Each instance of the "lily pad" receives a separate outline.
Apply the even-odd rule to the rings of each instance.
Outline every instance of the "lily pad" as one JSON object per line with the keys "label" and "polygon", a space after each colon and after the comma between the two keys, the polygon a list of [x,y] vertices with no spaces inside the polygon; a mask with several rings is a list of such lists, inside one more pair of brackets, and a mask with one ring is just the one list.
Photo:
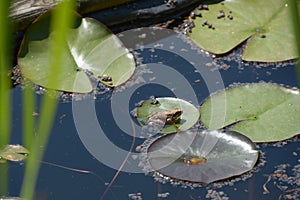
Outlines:
{"label": "lily pad", "polygon": [[59,83],[54,86],[49,84],[48,80],[51,69],[50,57],[50,46],[56,31],[50,30],[51,10],[37,19],[28,29],[25,34],[18,56],[18,64],[24,77],[41,86],[52,89],[80,93],[87,93],[92,91],[92,85],[86,72],[87,72],[106,85],[112,87],[120,85],[129,79],[132,75],[135,69],[135,61],[133,55],[126,49],[118,38],[109,31],[106,27],[95,20],[90,18],[82,18],[74,14],[76,22],[69,30],[67,36],[63,54],[64,58],[61,68],[60,74],[57,74]]}
{"label": "lily pad", "polygon": [[[208,10],[195,10],[194,12],[201,13],[202,17],[198,17],[194,20],[195,26],[190,36],[199,46],[208,51],[217,54],[223,54],[231,50],[243,42],[247,40],[247,43],[243,53],[242,59],[248,61],[274,62],[288,60],[297,58],[297,49],[292,22],[291,14],[288,2],[288,0],[267,0],[263,1],[259,0],[226,0],[217,4],[209,5]],[[299,9],[300,8],[300,4],[298,0]]]}
{"label": "lily pad", "polygon": [[[298,89],[291,89],[269,83],[261,83],[247,84],[245,85],[226,89],[213,95],[204,102],[200,107],[201,121],[209,130],[218,129],[229,125],[233,125],[230,129],[241,133],[245,135],[255,142],[271,142],[284,140],[292,137],[300,133],[300,95]],[[212,116],[217,116],[218,114],[218,110],[222,110],[225,105],[226,114],[219,113],[219,116],[212,120]]]}
{"label": "lily pad", "polygon": [[[186,130],[193,126],[197,122],[199,118],[199,112],[195,106],[184,100],[176,98],[169,97],[157,98],[154,101],[158,101],[153,104],[153,100],[148,100],[143,102],[141,106],[137,108],[137,118],[141,125],[146,126],[149,121],[149,117],[155,113],[164,115],[159,120],[163,121],[162,126],[157,130],[161,133],[169,133],[176,132],[180,130]],[[172,111],[175,109],[180,110],[181,112],[178,119],[174,121],[169,123],[165,123],[167,116],[163,114],[166,112]]]}
{"label": "lily pad", "polygon": [[202,131],[196,130],[189,130],[184,132],[180,132],[176,134],[169,134],[155,140],[148,148],[146,153],[148,162],[155,172],[157,172],[168,178],[167,180],[173,179],[207,184],[216,181],[242,174],[252,169],[255,165],[258,159],[259,153],[256,149],[255,145],[246,137],[238,133],[229,131],[226,132],[218,130],[209,131],[207,130]]}
{"label": "lily pad", "polygon": [[27,149],[20,145],[8,145],[1,149],[0,150],[0,160],[4,160],[13,161],[17,162],[26,159],[29,153],[29,151]]}

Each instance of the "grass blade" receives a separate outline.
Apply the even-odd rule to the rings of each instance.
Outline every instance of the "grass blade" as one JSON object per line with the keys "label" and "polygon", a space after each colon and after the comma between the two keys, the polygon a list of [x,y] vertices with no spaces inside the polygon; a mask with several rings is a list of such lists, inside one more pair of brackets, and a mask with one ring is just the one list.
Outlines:
{"label": "grass blade", "polygon": [[[9,17],[8,19],[9,14],[9,10],[10,0],[5,0],[0,2],[0,64],[0,149],[9,143],[11,126],[11,114],[10,87],[9,70],[11,66],[11,52],[9,47],[13,46],[11,42],[11,23]],[[9,178],[8,176],[9,172],[7,163],[0,163],[0,196],[7,195],[8,193],[8,182]]]}
{"label": "grass blade", "polygon": [[[57,103],[56,98],[50,95],[45,95],[41,105],[39,123],[37,129],[37,135],[33,143],[30,148],[31,155],[29,157],[26,164],[25,176],[24,179],[21,193],[23,198],[29,199],[33,199],[34,195],[34,189],[40,167],[37,161],[42,159],[49,135],[53,122],[56,112]],[[52,65],[52,69],[49,80],[53,83],[57,83],[56,78],[60,68],[61,62],[63,58],[62,53],[65,43],[65,37],[66,37],[68,28],[72,22],[72,14],[75,3],[75,0],[66,0],[57,7],[52,18],[52,29],[56,31],[56,33],[53,40],[53,44],[51,44],[51,56],[50,61]],[[48,93],[53,94],[54,91],[49,91]],[[41,151],[41,145],[44,148]]]}

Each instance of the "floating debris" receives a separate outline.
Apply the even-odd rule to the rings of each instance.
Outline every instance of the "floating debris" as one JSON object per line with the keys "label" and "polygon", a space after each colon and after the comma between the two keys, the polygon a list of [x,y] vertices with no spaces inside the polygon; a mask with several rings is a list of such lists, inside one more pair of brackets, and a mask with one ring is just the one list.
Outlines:
{"label": "floating debris", "polygon": [[158,193],[157,196],[159,198],[166,198],[171,194],[168,192],[164,192],[166,193]]}
{"label": "floating debris", "polygon": [[208,25],[208,21],[206,20],[204,20],[202,24],[202,26]]}
{"label": "floating debris", "polygon": [[196,17],[195,11],[194,13],[193,10],[190,14],[190,18],[193,19],[197,18]]}
{"label": "floating debris", "polygon": [[112,81],[112,80],[111,76],[105,75],[101,76],[97,76],[100,78],[101,78],[102,81],[107,82]]}
{"label": "floating debris", "polygon": [[223,13],[225,12],[221,13],[216,17],[219,19],[224,18],[225,17],[225,13]]}
{"label": "floating debris", "polygon": [[133,200],[142,200],[143,198],[142,199],[142,195],[139,191],[138,193],[132,193],[128,194],[128,197]]}
{"label": "floating debris", "polygon": [[231,20],[233,20],[233,16],[231,15],[227,15],[227,18]]}
{"label": "floating debris", "polygon": [[178,4],[177,0],[165,0],[164,3],[165,3],[167,7],[174,7]]}
{"label": "floating debris", "polygon": [[[192,17],[189,18],[191,19],[188,19],[184,20],[183,25],[182,23],[179,27],[179,29],[183,31],[184,34],[187,34],[188,32],[190,33],[192,32],[192,28],[196,27],[195,26],[195,24],[192,20]],[[191,15],[194,16],[196,15]]]}
{"label": "floating debris", "polygon": [[208,5],[202,4],[201,4],[196,8],[199,10],[209,10],[209,9]]}
{"label": "floating debris", "polygon": [[[296,166],[292,166],[289,164],[282,164],[277,166],[276,166],[273,174],[269,175],[267,180],[265,184],[263,186],[264,192],[262,193],[267,194],[271,193],[268,188],[268,184],[272,181],[275,186],[282,191],[278,199],[288,199],[299,200],[300,198],[300,164],[294,165]],[[300,160],[298,160],[299,164]]]}
{"label": "floating debris", "polygon": [[197,11],[199,12],[195,11],[195,16],[199,17],[203,17],[202,16],[201,12]]}
{"label": "floating debris", "polygon": [[208,23],[208,20],[204,20],[202,24],[202,27],[207,26],[208,26],[209,29],[213,29],[214,31],[215,27],[213,25]]}
{"label": "floating debris", "polygon": [[229,197],[227,197],[227,194],[223,193],[225,192],[219,191],[219,192],[216,190],[212,189],[208,189],[207,192],[207,194],[205,196],[206,199],[219,200],[229,200]]}
{"label": "floating debris", "polygon": [[220,14],[216,17],[219,19],[224,18],[226,16],[224,11],[222,10],[219,11]]}

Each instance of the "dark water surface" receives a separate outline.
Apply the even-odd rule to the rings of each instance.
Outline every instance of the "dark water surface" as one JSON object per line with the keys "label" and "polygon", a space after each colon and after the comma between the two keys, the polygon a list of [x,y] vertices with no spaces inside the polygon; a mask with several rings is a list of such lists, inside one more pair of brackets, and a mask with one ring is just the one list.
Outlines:
{"label": "dark water surface", "polygon": [[[127,116],[137,102],[148,99],[152,95],[158,97],[171,96],[181,98],[191,102],[197,107],[212,93],[223,87],[227,87],[234,84],[250,83],[262,81],[277,83],[292,87],[297,87],[297,80],[294,63],[275,64],[264,67],[255,63],[241,63],[238,59],[238,54],[241,49],[234,53],[214,60],[212,56],[191,47],[185,40],[175,34],[170,34],[161,39],[143,46],[136,49],[139,60],[138,72],[131,82],[135,82],[135,88],[125,103],[127,107],[122,106],[124,98],[117,99],[114,109],[121,116]],[[112,200],[134,199],[133,194],[141,193],[142,199],[148,200],[161,199],[181,200],[185,199],[198,200],[203,199],[264,200],[287,199],[300,199],[299,195],[295,194],[299,189],[299,172],[300,156],[299,139],[295,138],[284,145],[280,143],[274,144],[259,144],[259,148],[264,155],[260,162],[265,164],[258,167],[249,178],[242,180],[231,179],[202,187],[193,189],[189,188],[176,187],[168,183],[164,184],[155,182],[151,176],[140,173],[121,172],[116,179],[103,199]],[[43,160],[49,162],[68,167],[90,171],[97,175],[82,173],[69,170],[42,163],[36,191],[37,199],[60,200],[70,199],[77,200],[81,199],[96,200],[100,198],[117,171],[99,161],[87,149],[76,129],[72,111],[72,102],[66,102],[60,101],[47,149]],[[132,86],[127,85],[121,90],[117,88],[114,93],[108,92],[103,95],[96,95],[95,106],[97,119],[108,139],[115,145],[121,149],[128,151],[133,141],[132,133],[128,134],[122,130],[116,122],[111,107],[111,96],[117,96],[128,92]],[[18,87],[12,90],[13,96],[13,133],[12,144],[22,144],[21,132],[22,118],[21,114],[22,106],[22,90]],[[22,163],[11,163],[10,196],[17,196],[21,187],[23,167]],[[99,153],[116,160],[121,164],[125,157],[116,156],[115,150],[108,149]],[[91,131],[83,133],[93,138],[95,145],[104,146],[104,142]],[[264,190],[263,186],[270,175],[274,174],[274,170],[279,170],[276,177],[271,177]],[[129,168],[135,164],[131,157],[125,167]],[[134,147],[142,143],[143,139],[137,138]],[[287,177],[281,177],[285,172],[281,170],[286,170]],[[166,194],[166,198],[161,198],[159,194]],[[264,194],[266,188],[270,190],[268,194]],[[41,100],[41,95],[37,95],[37,99]],[[143,79],[140,83],[138,77]],[[83,120],[85,124],[91,123]],[[127,120],[135,120],[131,118]]]}

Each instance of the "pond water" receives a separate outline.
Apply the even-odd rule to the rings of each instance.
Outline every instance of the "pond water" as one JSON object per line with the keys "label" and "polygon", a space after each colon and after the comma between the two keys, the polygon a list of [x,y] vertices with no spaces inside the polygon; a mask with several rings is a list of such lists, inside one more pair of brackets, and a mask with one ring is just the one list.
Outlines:
{"label": "pond water", "polygon": [[[137,72],[130,82],[119,88],[115,88],[114,92],[107,91],[102,94],[96,94],[95,98],[86,97],[73,102],[62,99],[59,103],[55,121],[41,167],[36,189],[37,199],[57,200],[68,199],[104,199],[108,200],[121,199],[143,199],[147,200],[164,199],[180,200],[185,199],[197,200],[204,199],[237,199],[260,200],[289,199],[300,199],[299,179],[300,151],[300,140],[296,137],[286,142],[266,144],[258,144],[258,148],[263,154],[255,170],[239,179],[233,178],[204,186],[192,188],[176,187],[169,183],[164,184],[155,181],[151,175],[145,175],[138,166],[138,161],[131,155],[107,192],[103,194],[125,158],[132,145],[135,154],[135,147],[142,144],[144,139],[136,137],[133,145],[134,130],[138,135],[139,127],[135,119],[130,116],[130,111],[135,108],[135,104],[152,96],[161,97],[176,97],[184,99],[198,106],[212,93],[230,85],[264,81],[276,83],[292,87],[297,87],[297,81],[295,63],[291,62],[272,64],[265,66],[255,63],[242,63],[239,58],[242,47],[228,55],[216,58],[191,46],[188,40],[174,32],[146,30],[122,33],[121,38],[126,45],[135,49],[138,62]],[[12,144],[22,144],[22,138],[22,90],[19,86],[12,90],[13,102],[13,131]],[[10,163],[10,196],[18,196],[22,182],[23,163]],[[91,103],[96,113],[81,112],[75,109],[83,102]],[[101,136],[94,128],[93,119],[99,124],[106,137]],[[157,36],[148,41],[133,42],[135,38],[147,38],[152,33]],[[54,164],[75,169],[85,170],[85,172],[80,172],[52,165]],[[109,140],[115,148],[111,149],[105,138]],[[39,103],[42,96],[37,93],[36,97]],[[81,129],[83,123],[85,127]]]}

